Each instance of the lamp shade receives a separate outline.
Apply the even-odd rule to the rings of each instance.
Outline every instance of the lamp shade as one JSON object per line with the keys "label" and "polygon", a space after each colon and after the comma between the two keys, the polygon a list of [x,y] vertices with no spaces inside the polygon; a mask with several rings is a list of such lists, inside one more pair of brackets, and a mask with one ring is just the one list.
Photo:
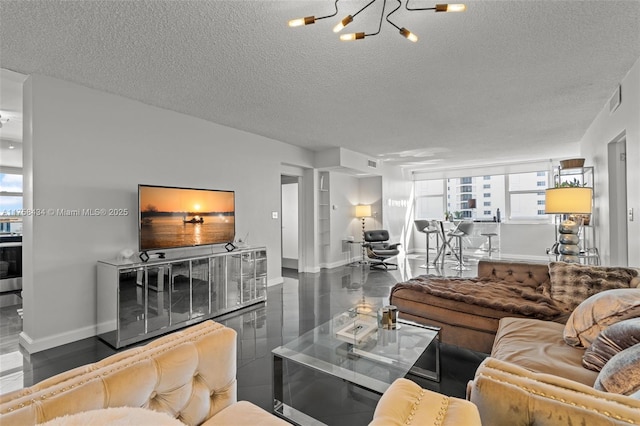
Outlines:
{"label": "lamp shade", "polygon": [[547,189],[545,193],[545,213],[550,214],[590,214],[592,211],[592,188],[584,187],[561,187],[555,188]]}
{"label": "lamp shade", "polygon": [[356,211],[355,216],[359,218],[368,217],[372,216],[371,215],[371,206],[369,205],[357,205],[356,207]]}

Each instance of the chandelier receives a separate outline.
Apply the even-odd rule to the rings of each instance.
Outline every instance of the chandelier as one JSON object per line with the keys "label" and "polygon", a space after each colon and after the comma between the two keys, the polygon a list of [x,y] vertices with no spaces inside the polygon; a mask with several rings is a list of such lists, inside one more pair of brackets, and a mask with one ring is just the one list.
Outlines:
{"label": "chandelier", "polygon": [[[418,8],[409,6],[409,0],[405,0],[405,8],[409,11],[418,11],[431,10],[437,12],[461,12],[466,10],[465,4],[438,4],[434,7]],[[382,5],[379,24],[377,31],[372,33],[359,32],[344,34],[340,35],[340,40],[347,41],[359,40],[379,34],[382,26],[383,18],[385,20],[386,0],[382,0]],[[329,18],[336,16],[338,12],[338,0],[334,4],[335,10],[332,14],[318,17],[312,16],[290,20],[287,24],[291,27],[306,26],[314,23],[318,20]],[[418,38],[415,34],[403,27],[396,25],[390,18],[402,5],[402,0],[396,0],[398,3],[397,7],[386,14],[386,21],[398,30],[401,35],[413,42],[417,42]],[[353,21],[355,17],[370,6],[379,0],[371,0],[362,8],[352,15],[348,15],[339,22],[333,29],[333,33],[339,33],[348,25]]]}

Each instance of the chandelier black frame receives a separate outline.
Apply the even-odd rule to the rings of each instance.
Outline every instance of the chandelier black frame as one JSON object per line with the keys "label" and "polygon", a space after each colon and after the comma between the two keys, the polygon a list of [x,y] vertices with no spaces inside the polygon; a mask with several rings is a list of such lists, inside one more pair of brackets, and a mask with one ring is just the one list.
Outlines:
{"label": "chandelier black frame", "polygon": [[[434,7],[422,7],[418,8],[409,6],[409,0],[405,0],[405,7],[407,11],[422,11],[429,10],[437,12],[462,12],[466,10],[465,4],[438,4]],[[380,34],[383,20],[385,17],[386,4],[387,0],[382,0],[382,5],[379,24],[377,31],[372,33],[358,32],[340,35],[340,40],[347,41],[359,40]],[[316,23],[316,21],[336,16],[338,12],[338,4],[339,0],[335,0],[334,6],[335,10],[332,14],[320,17],[312,16],[290,20],[287,24],[291,27],[305,26]],[[415,34],[403,27],[396,25],[390,18],[402,5],[402,0],[396,0],[398,3],[397,7],[386,14],[386,21],[398,30],[401,35],[413,42],[417,42],[418,38]],[[379,0],[370,0],[367,4],[352,15],[348,15],[339,22],[333,29],[334,34],[340,32],[353,21],[356,16]]]}

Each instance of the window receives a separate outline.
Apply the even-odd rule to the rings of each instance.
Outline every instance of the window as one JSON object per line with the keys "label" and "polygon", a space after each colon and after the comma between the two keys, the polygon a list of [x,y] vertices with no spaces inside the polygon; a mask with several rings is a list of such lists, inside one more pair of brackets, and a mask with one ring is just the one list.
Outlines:
{"label": "window", "polygon": [[[548,171],[534,171],[530,172],[485,176],[439,179],[428,181],[416,181],[416,219],[441,218],[446,210],[452,213],[457,212],[466,218],[490,220],[496,215],[497,207],[501,211],[503,220],[512,221],[524,220],[539,221],[549,221],[550,217],[544,213],[545,200],[545,189],[548,184],[550,176]],[[468,201],[472,198],[483,198],[482,205],[478,203],[478,209],[468,209]]]}
{"label": "window", "polygon": [[[540,210],[540,206],[544,205],[544,192],[540,192],[539,187],[547,187],[548,176],[548,172],[532,172],[512,174],[508,175],[508,194],[510,207],[509,216],[510,220],[540,219],[542,215],[545,219],[544,209]],[[546,179],[539,179],[542,177]]]}
{"label": "window", "polygon": [[22,233],[22,215],[21,211],[23,208],[23,177],[21,173],[13,172],[0,173],[0,219],[0,232],[13,232]]}
{"label": "window", "polygon": [[445,210],[444,203],[444,180],[440,179],[436,180],[415,181],[415,192],[416,196],[415,200],[416,219],[429,219],[442,218]]}

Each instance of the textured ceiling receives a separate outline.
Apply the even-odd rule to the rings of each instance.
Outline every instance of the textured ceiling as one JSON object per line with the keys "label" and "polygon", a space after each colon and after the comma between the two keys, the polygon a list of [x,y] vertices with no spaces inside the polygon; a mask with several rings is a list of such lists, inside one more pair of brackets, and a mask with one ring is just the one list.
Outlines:
{"label": "textured ceiling", "polygon": [[[640,55],[640,1],[469,1],[466,13],[407,12],[403,7],[394,16],[395,22],[420,36],[419,43],[410,43],[384,21],[380,35],[351,43],[340,42],[330,28],[343,16],[358,10],[366,1],[340,1],[338,16],[303,28],[287,28],[286,21],[297,17],[332,13],[334,1],[0,1],[0,6],[0,66],[20,73],[48,75],[315,150],[339,146],[415,169],[560,157],[577,153],[579,139]],[[347,30],[373,32],[377,30],[381,0],[355,18]],[[414,0],[413,7],[430,7],[436,3]],[[398,3],[388,0],[387,11]]]}

